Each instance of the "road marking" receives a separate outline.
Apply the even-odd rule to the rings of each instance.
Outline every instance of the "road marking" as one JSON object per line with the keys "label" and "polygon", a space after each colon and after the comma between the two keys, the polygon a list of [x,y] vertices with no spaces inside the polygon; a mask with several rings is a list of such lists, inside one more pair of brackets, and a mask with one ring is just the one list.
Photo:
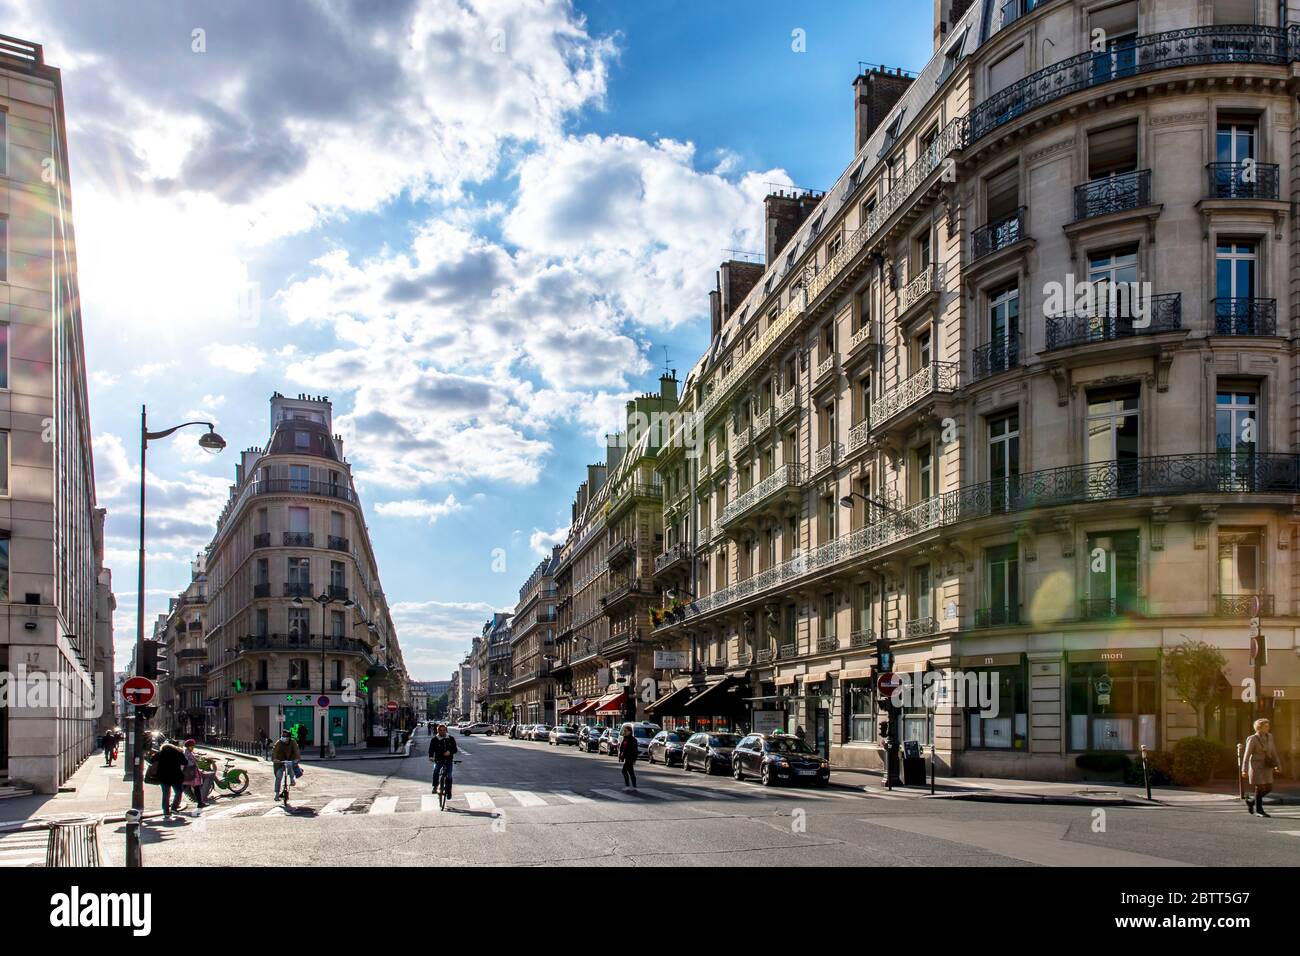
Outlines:
{"label": "road marking", "polygon": [[332,799],[319,811],[320,815],[331,815],[340,813],[344,811],[353,804],[355,798],[347,797]]}
{"label": "road marking", "polygon": [[395,813],[399,798],[395,796],[384,796],[375,799],[367,812],[373,815],[384,815]]}
{"label": "road marking", "polygon": [[594,789],[592,792],[600,795],[608,799],[626,802],[633,802],[635,798],[626,792],[608,789]]}
{"label": "road marking", "polygon": [[554,795],[572,804],[588,804],[593,802],[591,799],[581,796],[569,791],[553,791]]}
{"label": "road marking", "polygon": [[466,792],[465,796],[471,810],[486,810],[495,809],[495,804],[492,798],[485,792]]}
{"label": "road marking", "polygon": [[209,821],[231,817],[249,811],[253,811],[267,807],[270,804],[262,803],[251,803],[230,807],[217,811],[213,813],[204,815],[203,819]]}
{"label": "road marking", "polygon": [[289,814],[289,809],[284,806],[275,806],[259,815],[266,817],[285,815]]}
{"label": "road marking", "polygon": [[512,790],[507,792],[522,806],[528,807],[535,806],[546,806],[547,804],[545,800],[536,794],[528,791],[518,791]]}
{"label": "road marking", "polygon": [[437,795],[433,794],[423,794],[421,800],[421,807],[420,812],[430,812],[439,810],[438,799]]}
{"label": "road marking", "polygon": [[676,801],[684,798],[681,796],[672,794],[666,791],[648,788],[639,788],[636,792],[646,796],[666,801]]}
{"label": "road marking", "polygon": [[1269,832],[1271,832],[1284,835],[1288,835],[1300,837],[1300,830],[1274,830]]}
{"label": "road marking", "polygon": [[701,786],[680,786],[675,788],[678,793],[688,793],[692,796],[698,799],[711,799],[732,800],[737,799],[736,795],[731,794],[723,791]]}

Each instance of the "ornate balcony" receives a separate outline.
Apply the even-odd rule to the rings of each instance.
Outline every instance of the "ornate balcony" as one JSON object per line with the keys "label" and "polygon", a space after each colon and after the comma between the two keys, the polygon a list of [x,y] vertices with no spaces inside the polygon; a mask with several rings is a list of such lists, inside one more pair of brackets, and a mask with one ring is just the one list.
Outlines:
{"label": "ornate balcony", "polygon": [[929,296],[937,294],[939,289],[938,270],[937,264],[933,263],[922,271],[915,275],[899,293],[898,298],[898,309],[900,320]]}
{"label": "ornate balcony", "polygon": [[283,593],[285,597],[314,597],[311,582],[298,582],[296,583],[285,583]]}
{"label": "ornate balcony", "polygon": [[1247,618],[1253,617],[1257,600],[1258,602],[1258,616],[1274,616],[1274,596],[1270,594],[1215,594],[1215,614],[1220,617]]}
{"label": "ornate balcony", "polygon": [[832,442],[823,446],[816,451],[814,456],[812,474],[818,474],[840,461],[844,456],[844,444],[836,442]]}
{"label": "ornate balcony", "polygon": [[260,598],[269,598],[271,595],[271,584],[267,582],[253,584],[253,596],[255,599]]}
{"label": "ornate balcony", "polygon": [[1134,318],[1131,306],[1101,304],[1089,314],[1077,313],[1048,318],[1046,322],[1046,349],[1050,350],[1179,330],[1181,326],[1181,293],[1168,293],[1150,296],[1146,306],[1147,316]]}
{"label": "ornate balcony", "polygon": [[838,368],[838,354],[833,352],[821,359],[815,370],[813,380],[815,385],[819,385],[831,375]]}
{"label": "ornate balcony", "polygon": [[872,334],[873,328],[872,323],[868,321],[863,324],[860,328],[853,332],[849,340],[848,354],[853,355],[865,344],[872,342]]}
{"label": "ornate balcony", "polygon": [[1248,298],[1216,298],[1212,300],[1215,323],[1214,335],[1251,336],[1277,336],[1276,299]]}
{"label": "ornate balcony", "polygon": [[616,608],[638,597],[650,594],[649,586],[643,586],[641,579],[637,578],[629,581],[625,581],[614,584],[606,597],[602,599],[607,611],[612,611]]}
{"label": "ornate balcony", "polygon": [[929,636],[938,632],[938,623],[935,619],[926,617],[907,621],[905,625],[905,638],[911,638]]}
{"label": "ornate balcony", "polygon": [[1141,616],[1146,615],[1146,599],[1135,594],[1116,598],[1080,598],[1080,619],[1085,620],[1108,620],[1122,617]]}
{"label": "ornate balcony", "polygon": [[1010,370],[1016,367],[1019,359],[1018,336],[1011,335],[976,348],[973,353],[972,368],[972,381],[978,381]]}
{"label": "ornate balcony", "polygon": [[827,635],[818,637],[816,647],[818,653],[830,653],[839,649],[839,643],[838,638],[832,635]]}
{"label": "ornate balcony", "polygon": [[777,660],[788,660],[799,656],[797,644],[792,643],[781,645],[778,649]]}
{"label": "ornate balcony", "polygon": [[255,549],[266,548],[270,546],[270,532],[264,532],[253,535],[253,546]]}
{"label": "ornate balcony", "polygon": [[851,454],[868,444],[870,435],[870,418],[865,418],[853,426],[848,433],[848,439],[846,447],[846,453]]}
{"label": "ornate balcony", "polygon": [[1011,246],[1025,238],[1024,227],[1024,217],[1027,207],[1020,207],[1009,216],[989,223],[972,231],[972,257],[974,261]]}
{"label": "ornate balcony", "polygon": [[609,545],[607,557],[608,563],[611,568],[620,566],[635,555],[636,549],[636,543],[634,537],[626,536],[617,539]]}
{"label": "ornate balcony", "polygon": [[662,501],[663,495],[663,487],[659,482],[645,481],[637,479],[627,482],[609,498],[607,521],[611,521],[638,500],[647,501]]}
{"label": "ornate balcony", "polygon": [[874,631],[858,629],[851,632],[850,637],[850,648],[856,648],[867,647],[873,645],[876,639]]}
{"label": "ornate balcony", "polygon": [[1186,28],[1141,36],[1115,55],[1100,55],[1087,51],[1037,71],[988,98],[978,105],[970,116],[970,142],[975,142],[1033,109],[1064,98],[1074,93],[1115,80],[1188,65],[1243,62],[1286,65],[1292,58],[1287,29],[1248,25],[1215,25]]}
{"label": "ornate balcony", "polygon": [[731,455],[733,460],[744,452],[750,444],[752,435],[748,426],[737,429],[733,432],[730,445]]}
{"label": "ornate balcony", "polygon": [[1236,162],[1216,162],[1207,164],[1208,180],[1208,199],[1232,199],[1279,200],[1279,166],[1275,164],[1259,163],[1251,160]]}
{"label": "ornate balcony", "polygon": [[655,574],[657,575],[679,567],[688,562],[691,557],[690,548],[684,543],[679,543],[669,547],[665,552],[657,556],[655,560]]}
{"label": "ornate balcony", "polygon": [[1021,624],[1021,606],[1002,605],[976,609],[974,624],[975,628],[986,628],[1012,626]]}
{"label": "ornate balcony", "polygon": [[313,547],[314,535],[309,532],[283,532],[283,545],[287,547]]}
{"label": "ornate balcony", "polygon": [[1145,169],[1096,179],[1075,187],[1075,222],[1108,214],[1142,208],[1150,205],[1150,169]]}
{"label": "ornate balcony", "polygon": [[798,395],[796,387],[792,386],[777,395],[774,407],[776,422],[781,421],[794,410],[798,408]]}
{"label": "ornate balcony", "polygon": [[911,375],[899,386],[883,394],[871,407],[869,420],[872,431],[936,393],[950,393],[956,390],[959,384],[959,367],[958,363],[932,362]]}
{"label": "ornate balcony", "polygon": [[329,584],[328,589],[328,596],[331,598],[345,601],[349,599],[349,589],[344,585]]}
{"label": "ornate balcony", "polygon": [[807,467],[798,463],[786,463],[778,468],[770,475],[726,505],[721,516],[721,524],[725,526],[731,525],[745,518],[758,509],[794,500],[800,487],[808,478]]}
{"label": "ornate balcony", "polygon": [[349,551],[349,538],[330,535],[327,539],[327,547],[331,550],[341,551],[345,553]]}
{"label": "ornate balcony", "polygon": [[755,436],[761,436],[772,427],[774,420],[774,409],[770,407],[754,415],[752,426],[752,434]]}

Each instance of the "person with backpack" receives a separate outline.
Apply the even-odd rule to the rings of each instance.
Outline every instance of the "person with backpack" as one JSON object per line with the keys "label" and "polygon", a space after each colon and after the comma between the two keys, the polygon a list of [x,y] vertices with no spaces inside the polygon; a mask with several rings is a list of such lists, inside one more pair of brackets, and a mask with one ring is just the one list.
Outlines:
{"label": "person with backpack", "polygon": [[438,794],[439,774],[445,775],[447,797],[449,801],[452,796],[452,786],[454,757],[458,750],[456,740],[448,735],[446,725],[439,723],[436,735],[431,739],[429,747],[429,759],[434,765],[432,788],[434,794]]}

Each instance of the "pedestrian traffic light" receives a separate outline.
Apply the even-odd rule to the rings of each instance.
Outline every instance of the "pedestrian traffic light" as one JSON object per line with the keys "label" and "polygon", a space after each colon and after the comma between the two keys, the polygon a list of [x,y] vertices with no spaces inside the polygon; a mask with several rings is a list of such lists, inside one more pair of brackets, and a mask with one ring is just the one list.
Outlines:
{"label": "pedestrian traffic light", "polygon": [[137,668],[137,675],[156,681],[158,677],[158,665],[160,657],[159,651],[160,647],[159,642],[154,640],[145,640],[142,645],[140,657]]}
{"label": "pedestrian traffic light", "polygon": [[893,657],[891,649],[891,642],[885,638],[881,638],[876,641],[876,665],[879,670],[884,671],[888,671],[892,670],[893,664],[892,665]]}
{"label": "pedestrian traffic light", "polygon": [[1251,638],[1251,662],[1252,666],[1256,664],[1263,666],[1267,664],[1267,642],[1266,635],[1259,634]]}

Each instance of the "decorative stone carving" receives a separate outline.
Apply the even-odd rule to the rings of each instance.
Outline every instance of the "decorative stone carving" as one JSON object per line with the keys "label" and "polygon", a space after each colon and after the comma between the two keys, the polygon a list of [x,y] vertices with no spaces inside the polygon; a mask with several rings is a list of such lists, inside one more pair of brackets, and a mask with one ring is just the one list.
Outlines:
{"label": "decorative stone carving", "polygon": [[1214,523],[1217,518],[1218,505],[1202,505],[1195,519],[1194,536],[1194,548],[1199,549],[1205,549],[1208,544],[1208,534],[1210,526]]}
{"label": "decorative stone carving", "polygon": [[1168,521],[1171,508],[1166,506],[1158,506],[1151,509],[1150,517],[1151,527],[1151,549],[1157,551],[1164,550],[1165,542],[1165,527]]}
{"label": "decorative stone carving", "polygon": [[1075,552],[1074,523],[1069,516],[1055,516],[1053,520],[1054,529],[1060,540],[1062,557],[1073,557]]}
{"label": "decorative stone carving", "polygon": [[1069,372],[1061,365],[1057,364],[1049,367],[1049,371],[1057,388],[1058,396],[1058,405],[1063,407],[1068,405],[1070,391]]}

